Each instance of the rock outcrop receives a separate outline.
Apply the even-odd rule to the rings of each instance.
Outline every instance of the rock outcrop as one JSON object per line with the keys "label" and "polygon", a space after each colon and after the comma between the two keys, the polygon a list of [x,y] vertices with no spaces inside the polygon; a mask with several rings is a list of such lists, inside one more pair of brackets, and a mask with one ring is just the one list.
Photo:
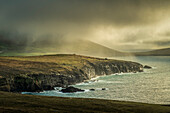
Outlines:
{"label": "rock outcrop", "polygon": [[91,91],[95,91],[95,89],[88,89]]}
{"label": "rock outcrop", "polygon": [[147,69],[152,69],[152,67],[147,65],[145,65],[144,68]]}
{"label": "rock outcrop", "polygon": [[[60,66],[61,67],[51,67],[54,66],[58,66],[58,64],[50,63],[48,61],[48,65],[47,63],[33,62],[29,61],[28,63],[24,60],[25,61],[18,60],[14,62],[19,62],[19,66],[23,66],[27,67],[23,69],[18,69],[18,66],[16,69],[16,65],[12,64],[15,66],[4,67],[2,66],[5,70],[0,69],[0,75],[1,73],[2,72],[6,72],[5,69],[7,70],[8,70],[8,73],[6,73],[2,76],[0,76],[0,90],[6,91],[17,92],[22,92],[27,91],[32,92],[46,90],[51,90],[55,88],[53,87],[67,87],[68,85],[72,85],[78,83],[86,81],[84,80],[89,80],[97,76],[108,75],[116,73],[141,72],[143,71],[143,65],[142,65],[138,63],[127,61],[122,61],[114,60],[102,59],[90,57],[85,57],[80,56],[78,57],[80,60],[76,61],[81,63],[75,65],[67,64],[68,61]],[[56,71],[48,71],[52,68],[56,69]],[[28,69],[27,65],[32,64]],[[40,69],[41,69],[41,72],[42,73],[38,73]],[[10,61],[11,64],[15,61]],[[7,65],[11,65],[9,63],[9,61]],[[37,72],[34,72],[35,68]],[[24,71],[27,74],[23,74]],[[0,65],[1,63],[2,59],[1,61],[0,59]],[[26,62],[27,64],[23,64]],[[46,67],[42,66],[46,65]],[[29,71],[32,69],[33,71]],[[67,67],[72,67],[70,68]]]}
{"label": "rock outcrop", "polygon": [[68,87],[64,89],[61,90],[61,92],[65,93],[69,93],[80,92],[84,92],[86,90],[84,90],[70,86],[71,87]]}

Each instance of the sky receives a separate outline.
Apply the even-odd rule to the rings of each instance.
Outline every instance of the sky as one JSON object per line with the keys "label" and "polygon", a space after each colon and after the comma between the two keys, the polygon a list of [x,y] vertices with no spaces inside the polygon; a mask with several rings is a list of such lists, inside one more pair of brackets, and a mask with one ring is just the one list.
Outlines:
{"label": "sky", "polygon": [[123,51],[137,51],[154,49],[165,48],[170,47],[170,0],[12,0],[0,0],[0,42],[3,42],[4,40],[8,40],[10,44],[14,44],[27,45],[36,41],[43,40],[47,40],[53,42],[60,42],[60,40],[77,40],[82,39],[89,40],[108,47],[111,48]]}

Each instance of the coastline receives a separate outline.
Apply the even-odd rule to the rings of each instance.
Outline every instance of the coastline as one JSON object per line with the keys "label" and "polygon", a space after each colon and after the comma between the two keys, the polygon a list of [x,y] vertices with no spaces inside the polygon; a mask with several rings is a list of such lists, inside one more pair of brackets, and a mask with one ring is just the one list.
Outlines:
{"label": "coastline", "polygon": [[[144,103],[136,102],[132,102],[112,100],[99,99],[85,98],[73,98],[57,97],[45,96],[27,95],[12,93],[2,92],[0,91],[1,94],[0,97],[2,103],[0,103],[0,111],[3,111],[8,113],[8,111],[21,112],[30,112],[29,109],[32,112],[38,112],[42,111],[47,112],[67,112],[70,110],[73,112],[83,111],[88,112],[126,112],[135,112],[139,113],[139,111],[144,112],[169,112],[169,105],[148,104]],[[122,61],[112,60],[113,64],[115,63],[121,65],[121,63],[126,63],[130,65],[136,66],[136,65],[140,67],[140,66],[144,67],[140,64],[131,62]],[[101,60],[105,62],[104,63],[98,62],[96,62],[103,65],[101,66],[106,66],[106,68],[110,61]],[[130,72],[135,72],[134,74],[138,71],[136,70],[141,68],[135,68],[135,70],[131,70]],[[89,63],[88,61],[86,65],[94,67],[88,64]],[[120,70],[124,71],[124,69],[120,67]],[[97,75],[93,77],[100,77],[103,75],[97,76]],[[15,98],[19,98],[17,100],[17,102]],[[88,68],[92,70],[94,69],[90,68]],[[93,61],[93,65],[95,64]],[[127,66],[129,65],[125,65],[123,66]],[[110,69],[108,71],[112,72],[110,70]],[[47,75],[45,76],[49,76],[51,75]],[[20,62],[20,63],[24,63],[22,62]],[[24,103],[24,105],[21,104]],[[64,66],[66,65],[65,63]],[[96,78],[91,78],[94,79]],[[43,80],[45,79],[40,79]]]}
{"label": "coastline", "polygon": [[[35,92],[22,92],[19,94],[34,95],[47,96],[62,97],[77,98],[82,98],[101,99],[110,100],[114,100],[112,99],[103,98],[89,97],[81,97],[71,96],[67,96],[69,93],[69,95],[72,94],[76,94],[89,92],[92,90],[88,89],[81,89],[85,91],[83,92],[76,91],[78,92],[76,92],[64,93],[60,91],[64,88],[60,87],[54,87],[54,90],[45,90],[37,93]],[[91,80],[85,80],[84,82],[73,84],[75,85],[70,85],[67,87],[72,86],[76,88],[78,88],[75,86],[87,85],[92,84],[98,82],[102,82],[99,80],[97,80],[98,78],[108,76],[120,76],[129,74],[129,75],[141,73],[142,72],[137,72],[135,73],[132,72],[128,73],[116,73],[109,75],[96,76],[96,77],[89,79]],[[59,93],[57,94],[61,94],[64,96],[60,96],[54,95],[56,96],[52,95],[45,95],[47,94],[43,95],[45,94],[42,95],[43,92],[50,92],[48,91],[53,91]],[[101,89],[104,87],[99,87],[101,88],[95,88],[95,91],[103,90]],[[145,68],[142,73],[146,73]],[[106,87],[105,90],[109,90],[110,89]],[[129,102],[137,102],[135,101],[126,101]],[[119,101],[125,101],[123,100],[116,100]],[[140,102],[139,100],[139,103],[143,103],[145,102]],[[154,104],[152,103],[146,103],[149,104]]]}
{"label": "coastline", "polygon": [[[53,87],[66,87],[69,85],[73,85],[77,83],[80,83],[98,76],[108,75],[116,73],[142,72],[143,70],[143,65],[140,64],[135,62],[119,60],[109,59],[97,58],[93,57],[83,56],[71,54],[64,54],[59,55],[42,56],[22,57],[0,57],[0,66],[4,69],[0,71],[0,75],[1,73],[2,77],[0,80],[2,82],[0,85],[0,90],[2,91],[19,92],[33,92],[47,90],[51,90],[55,88]],[[3,66],[6,65],[6,67]]]}

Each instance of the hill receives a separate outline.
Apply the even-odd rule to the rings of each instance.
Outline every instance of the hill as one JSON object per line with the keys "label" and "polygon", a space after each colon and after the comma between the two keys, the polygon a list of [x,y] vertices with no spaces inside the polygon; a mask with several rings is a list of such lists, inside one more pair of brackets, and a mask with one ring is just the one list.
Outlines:
{"label": "hill", "polygon": [[8,46],[4,44],[0,46],[0,52],[1,50],[0,56],[28,56],[37,55],[54,54],[77,54],[93,56],[104,57],[122,56],[127,55],[131,55],[128,53],[126,53],[115,50],[112,49],[96,43],[86,40],[76,40],[70,41],[60,40],[60,42],[50,42],[46,40],[42,40],[44,41],[37,41],[26,46],[21,45],[15,46],[17,45],[9,46]]}
{"label": "hill", "polygon": [[0,90],[5,91],[17,92],[30,91],[35,91],[50,90],[57,86],[59,87],[63,87],[74,84],[82,82],[98,76],[114,74],[115,73],[135,72],[139,72],[143,71],[143,65],[140,64],[135,62],[109,59],[91,57],[72,54],[58,54],[56,55],[37,56],[13,57],[0,57]]}
{"label": "hill", "polygon": [[138,52],[134,53],[134,55],[139,56],[170,56],[170,48],[166,48],[162,49],[159,49],[151,51],[145,52]]}

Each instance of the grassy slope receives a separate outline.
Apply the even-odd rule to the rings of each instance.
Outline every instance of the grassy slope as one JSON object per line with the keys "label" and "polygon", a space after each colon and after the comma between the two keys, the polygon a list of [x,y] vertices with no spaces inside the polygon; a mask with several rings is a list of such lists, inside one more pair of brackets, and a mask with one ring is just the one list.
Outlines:
{"label": "grassy slope", "polygon": [[160,113],[158,112],[165,113],[170,112],[170,107],[168,106],[158,105],[146,104],[130,102],[117,101],[109,100],[92,99],[74,98],[51,97],[43,96],[24,95],[11,93],[4,92],[0,92],[0,113],[6,113],[10,112],[11,113],[15,113],[22,112],[27,113],[31,112],[32,113],[36,113],[59,112],[118,112],[123,113],[127,112],[148,113]]}
{"label": "grassy slope", "polygon": [[170,56],[170,48],[163,48],[165,49],[160,49],[146,52],[138,52],[134,53],[134,55],[141,56]]}
{"label": "grassy slope", "polygon": [[94,63],[107,62],[114,61],[115,63],[118,62],[123,62],[125,61],[110,60],[99,58],[90,57],[77,55],[69,54],[60,54],[56,55],[39,56],[25,57],[0,57],[0,76],[3,75],[7,75],[26,74],[30,74],[32,73],[37,74],[41,73],[46,74],[50,74],[54,72],[65,74],[66,71],[70,71],[76,68],[79,69],[85,64],[89,62]]}
{"label": "grassy slope", "polygon": [[143,67],[142,65],[138,63],[132,62],[102,58],[97,58],[93,57],[83,56],[71,54],[59,54],[55,55],[38,56],[34,56],[6,57],[0,57],[0,90],[5,91],[38,91],[43,89],[46,90],[50,90],[52,87],[57,86],[61,86],[73,84],[77,83],[82,82],[98,75],[103,75],[104,73],[108,75],[111,74],[118,72],[133,72],[142,71]]}
{"label": "grassy slope", "polygon": [[82,40],[70,41],[62,41],[59,43],[45,43],[47,42],[46,40],[42,43],[43,42],[39,42],[38,44],[35,43],[31,45],[27,46],[16,46],[18,45],[8,46],[8,45],[4,43],[0,43],[0,56],[29,56],[42,55],[49,54],[64,53],[68,53],[72,54],[73,53],[85,55],[96,56],[106,57],[121,56],[127,56],[131,55],[142,56],[170,56],[170,48],[167,48],[161,49],[145,52],[133,52],[135,53],[122,52],[112,49],[109,48],[104,46],[87,40]]}
{"label": "grassy slope", "polygon": [[[63,53],[67,53],[74,54],[72,53],[78,54],[94,56],[110,57],[115,56],[130,55],[127,53],[125,53],[114,50],[99,44],[86,40],[78,40],[74,41],[62,41],[59,43],[47,43],[47,41],[43,42],[35,43],[31,45],[27,46],[12,46],[10,47],[6,45],[7,46],[2,46],[4,45],[0,44],[0,51],[3,50],[5,51],[2,53],[0,53],[0,56],[19,56],[17,55],[24,56],[41,55],[50,54]],[[7,49],[2,48],[1,46],[5,47]]]}

